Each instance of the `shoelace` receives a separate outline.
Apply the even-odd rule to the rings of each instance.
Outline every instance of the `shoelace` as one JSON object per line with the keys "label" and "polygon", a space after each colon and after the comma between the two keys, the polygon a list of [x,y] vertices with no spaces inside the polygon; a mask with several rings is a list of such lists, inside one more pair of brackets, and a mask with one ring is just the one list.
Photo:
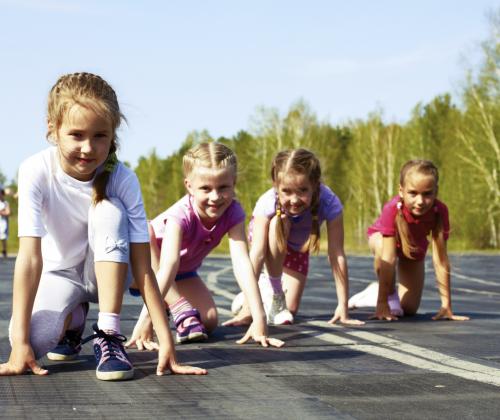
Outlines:
{"label": "shoelace", "polygon": [[92,327],[95,333],[83,339],[81,343],[82,345],[92,340],[96,340],[100,347],[102,352],[102,362],[112,358],[117,359],[130,364],[127,358],[123,352],[121,343],[125,342],[127,339],[125,335],[119,334],[108,334],[104,331],[99,329],[96,322]]}

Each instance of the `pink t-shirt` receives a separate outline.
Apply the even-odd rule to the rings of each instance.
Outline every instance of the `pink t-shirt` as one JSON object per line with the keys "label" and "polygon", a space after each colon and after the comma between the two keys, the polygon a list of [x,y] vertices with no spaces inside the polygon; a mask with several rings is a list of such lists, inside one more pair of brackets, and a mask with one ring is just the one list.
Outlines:
{"label": "pink t-shirt", "polygon": [[[300,251],[305,243],[308,239],[312,228],[312,218],[310,209],[308,209],[301,214],[296,216],[289,216],[291,222],[291,228],[288,240],[288,246],[295,251]],[[318,213],[318,219],[320,226],[325,220],[330,221],[334,219],[342,213],[343,207],[339,198],[334,194],[330,188],[323,184],[320,184],[320,195]],[[253,211],[253,217],[258,216],[265,216],[271,219],[276,213],[276,192],[274,188],[271,188],[262,195],[258,200]]]}
{"label": "pink t-shirt", "polygon": [[181,227],[182,233],[182,237],[180,257],[180,262],[178,273],[183,273],[197,270],[201,265],[203,260],[210,252],[214,248],[219,244],[223,236],[234,226],[245,220],[245,213],[238,201],[234,200],[211,229],[207,229],[202,223],[193,205],[191,195],[186,195],[165,211],[156,217],[150,222],[156,236],[158,245],[161,248],[164,237],[165,225],[168,220],[175,222]]}
{"label": "pink t-shirt", "polygon": [[[436,214],[440,214],[443,226],[443,231],[444,239],[447,240],[449,236],[450,226],[447,206],[442,202],[436,199],[433,208],[421,217],[415,218],[405,206],[402,206],[403,215],[408,224],[414,243],[420,250],[412,255],[417,260],[421,260],[425,258],[429,242],[427,238],[429,234],[435,226],[437,221]],[[400,200],[400,196],[395,196],[388,202],[384,206],[381,214],[377,220],[368,228],[367,233],[369,236],[376,232],[380,232],[384,236],[392,237],[397,236],[395,219],[398,211],[397,206]],[[398,240],[397,244],[399,257],[403,256],[401,245]]]}

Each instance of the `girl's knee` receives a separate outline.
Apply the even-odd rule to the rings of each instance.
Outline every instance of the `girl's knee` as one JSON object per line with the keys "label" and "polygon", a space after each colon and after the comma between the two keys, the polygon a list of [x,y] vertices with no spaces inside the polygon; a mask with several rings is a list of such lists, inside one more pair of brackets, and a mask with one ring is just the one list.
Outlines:
{"label": "girl's knee", "polygon": [[416,301],[416,299],[409,299],[404,297],[406,296],[402,296],[400,300],[401,306],[404,312],[405,316],[412,316],[416,315],[417,312],[420,304],[420,300]]}
{"label": "girl's knee", "polygon": [[418,308],[419,307],[404,305],[402,304],[401,306],[404,312],[404,315],[407,316],[414,316],[417,314]]}
{"label": "girl's knee", "polygon": [[208,334],[214,331],[218,325],[218,314],[216,308],[211,308],[204,314],[202,314],[202,321]]}

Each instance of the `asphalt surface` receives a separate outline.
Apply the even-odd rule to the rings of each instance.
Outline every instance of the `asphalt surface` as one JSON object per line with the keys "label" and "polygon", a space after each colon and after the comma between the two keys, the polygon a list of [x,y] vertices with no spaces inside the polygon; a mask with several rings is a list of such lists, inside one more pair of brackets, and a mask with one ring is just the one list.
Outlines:
{"label": "asphalt surface", "polygon": [[[294,325],[270,328],[271,334],[286,341],[283,349],[264,349],[254,344],[241,346],[234,343],[244,332],[241,328],[219,327],[207,342],[177,346],[178,358],[183,362],[207,368],[210,374],[202,377],[171,375],[160,377],[155,376],[156,357],[154,352],[129,351],[136,370],[134,380],[125,382],[103,382],[96,379],[91,345],[86,345],[78,360],[70,362],[52,362],[44,358],[41,362],[51,371],[48,377],[36,377],[32,374],[0,378],[0,417],[49,419],[78,418],[233,418],[314,419],[318,418],[383,419],[485,419],[500,418],[500,255],[452,255],[453,308],[455,313],[471,316],[468,322],[432,321],[431,317],[439,307],[439,298],[430,260],[428,264],[423,300],[418,315],[395,322],[369,321],[364,327],[350,328],[326,324],[336,305],[336,295],[326,257],[312,257],[310,272],[299,315]],[[232,298],[238,291],[228,258],[208,258],[200,272],[214,293],[222,321],[228,318]],[[0,261],[0,361],[6,361],[10,351],[7,330],[11,312],[13,259]],[[374,280],[371,257],[349,257],[351,296]],[[125,296],[122,329],[125,334],[131,333],[141,305],[141,299]],[[371,309],[352,311],[352,317],[368,321]],[[91,305],[86,334],[97,317],[97,305]]]}

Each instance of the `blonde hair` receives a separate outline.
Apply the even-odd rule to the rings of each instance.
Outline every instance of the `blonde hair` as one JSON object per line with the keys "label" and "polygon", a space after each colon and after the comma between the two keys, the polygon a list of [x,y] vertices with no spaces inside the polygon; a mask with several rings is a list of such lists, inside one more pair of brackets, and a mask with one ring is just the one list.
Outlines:
{"label": "blonde hair", "polygon": [[[272,163],[271,174],[273,183],[277,188],[284,175],[291,173],[305,175],[311,183],[313,188],[313,192],[311,204],[312,226],[308,240],[302,248],[302,252],[310,251],[319,252],[320,227],[318,217],[320,193],[321,171],[320,163],[318,159],[311,151],[301,148],[293,150],[288,150],[280,151],[274,158]],[[276,214],[277,218],[276,229],[276,235],[278,243],[278,247],[281,252],[286,252],[287,246],[283,223],[281,217],[281,205],[276,198]]]}
{"label": "blonde hair", "polygon": [[118,146],[118,140],[116,133],[121,121],[126,119],[120,110],[116,94],[110,85],[98,75],[83,72],[64,75],[60,77],[50,91],[48,98],[47,118],[49,122],[49,126],[46,136],[49,141],[55,138],[69,110],[76,104],[91,110],[98,116],[107,120],[111,123],[113,136],[108,156],[104,165],[104,170],[95,177],[93,188],[93,200],[95,204],[107,198],[106,193],[106,188],[109,177],[117,163],[116,153]]}
{"label": "blonde hair", "polygon": [[212,169],[223,169],[227,168],[231,169],[236,177],[237,173],[237,158],[233,151],[228,147],[221,143],[215,142],[205,142],[196,145],[187,151],[183,157],[183,172],[185,178],[189,178],[192,173],[195,169],[200,167]]}
{"label": "blonde hair", "polygon": [[[401,197],[398,207],[396,218],[396,225],[397,235],[404,255],[410,259],[415,259],[412,255],[412,253],[417,252],[418,248],[415,244],[409,228],[409,226],[403,214],[403,209],[404,203]],[[406,162],[402,167],[400,173],[400,186],[404,187],[407,178],[410,173],[418,173],[422,175],[431,176],[434,178],[435,186],[436,190],[438,187],[439,176],[437,167],[431,161],[427,160],[416,159]],[[436,239],[441,235],[443,235],[443,223],[439,212],[435,212],[436,222],[432,230],[432,236]]]}

